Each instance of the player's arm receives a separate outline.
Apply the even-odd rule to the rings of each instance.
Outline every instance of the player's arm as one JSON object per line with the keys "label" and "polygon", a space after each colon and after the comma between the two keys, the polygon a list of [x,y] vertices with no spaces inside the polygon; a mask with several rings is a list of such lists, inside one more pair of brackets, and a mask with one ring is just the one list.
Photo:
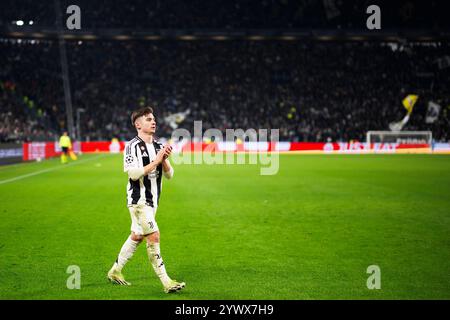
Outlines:
{"label": "player's arm", "polygon": [[[148,174],[156,169],[158,165],[160,165],[163,161],[165,156],[171,153],[165,148],[162,148],[158,153],[155,159],[150,163],[142,168],[143,167],[134,166],[131,164],[127,166],[125,170],[128,174],[129,178],[130,178],[134,181],[138,180],[143,176],[148,175]],[[135,164],[134,160],[133,161]]]}
{"label": "player's arm", "polygon": [[174,171],[172,167],[168,158],[170,155],[172,151],[172,146],[168,145],[165,146],[166,150],[166,153],[163,160],[162,165],[163,172],[164,176],[168,179],[171,179],[173,176]]}
{"label": "player's arm", "polygon": [[153,161],[149,164],[145,166],[144,167],[144,174],[142,175],[148,175],[149,173],[154,171],[164,160],[165,154],[166,156],[166,152],[165,147],[158,152],[154,161]]}
{"label": "player's arm", "polygon": [[163,172],[164,176],[168,179],[171,179],[173,177],[174,171],[172,166],[171,165],[169,160],[167,159],[165,159],[162,164]]}

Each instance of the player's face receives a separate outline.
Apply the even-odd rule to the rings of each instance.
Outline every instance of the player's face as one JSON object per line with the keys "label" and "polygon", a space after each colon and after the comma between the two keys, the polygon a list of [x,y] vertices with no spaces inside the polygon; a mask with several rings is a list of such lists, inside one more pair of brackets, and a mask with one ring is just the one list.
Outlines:
{"label": "player's face", "polygon": [[156,120],[153,114],[149,114],[141,117],[139,124],[141,131],[148,134],[154,134],[156,131]]}

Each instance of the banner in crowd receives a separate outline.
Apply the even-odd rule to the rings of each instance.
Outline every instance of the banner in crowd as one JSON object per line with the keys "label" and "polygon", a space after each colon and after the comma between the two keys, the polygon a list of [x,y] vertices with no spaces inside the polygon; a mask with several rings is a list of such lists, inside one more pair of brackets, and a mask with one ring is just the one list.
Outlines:
{"label": "banner in crowd", "polygon": [[450,56],[447,55],[437,59],[436,62],[438,66],[438,68],[442,70],[443,69],[450,67]]}
{"label": "banner in crowd", "polygon": [[407,113],[404,118],[400,121],[396,122],[389,123],[389,127],[391,131],[401,131],[406,124],[409,120],[414,106],[418,100],[418,96],[413,94],[410,94],[403,99],[402,102],[403,105],[407,111]]}
{"label": "banner in crowd", "polygon": [[190,114],[190,109],[185,110],[187,111],[171,114],[169,115],[164,118],[164,122],[169,125],[172,129],[174,129],[178,128],[179,124],[180,124],[185,120],[186,116]]}
{"label": "banner in crowd", "polygon": [[409,95],[403,99],[402,103],[405,108],[406,109],[408,114],[411,114],[413,110],[413,108],[418,99],[418,96],[416,95],[410,94],[412,95]]}
{"label": "banner in crowd", "polygon": [[438,104],[431,101],[428,103],[428,107],[426,117],[426,123],[429,124],[433,123],[439,118],[439,114],[441,109],[441,106]]}

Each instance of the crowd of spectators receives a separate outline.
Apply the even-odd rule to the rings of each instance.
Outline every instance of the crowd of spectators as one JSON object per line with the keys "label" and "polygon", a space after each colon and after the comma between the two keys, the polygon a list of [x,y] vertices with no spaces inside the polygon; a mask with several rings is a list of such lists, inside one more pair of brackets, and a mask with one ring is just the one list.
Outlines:
{"label": "crowd of spectators", "polygon": [[[170,137],[172,129],[164,120],[165,116],[190,109],[190,113],[180,126],[192,131],[194,121],[203,120],[203,129],[217,128],[223,131],[228,128],[279,128],[281,140],[298,141],[335,141],[364,140],[367,130],[388,130],[390,122],[401,120],[406,112],[401,103],[407,94],[418,94],[419,98],[410,120],[403,130],[431,130],[437,140],[446,141],[450,139],[449,121],[450,93],[449,78],[450,68],[438,67],[436,60],[450,54],[449,43],[439,43],[424,45],[357,42],[244,41],[70,41],[66,42],[73,109],[85,109],[80,117],[82,140],[108,140],[114,137],[125,140],[135,135],[129,120],[130,111],[140,106],[149,105],[154,107],[159,125],[158,136]],[[0,141],[54,139],[67,127],[58,43],[50,40],[10,40],[0,40],[0,58],[3,66],[0,70]],[[427,125],[425,118],[428,101],[433,101],[443,106],[438,121]]]}
{"label": "crowd of spectators", "polygon": [[61,83],[61,76],[58,53],[57,49],[53,43],[41,43],[37,45],[33,42],[24,43],[16,40],[0,40],[0,60],[2,64],[0,71],[0,141],[16,141],[53,139],[55,134],[65,125],[65,110],[63,106],[63,91]]}

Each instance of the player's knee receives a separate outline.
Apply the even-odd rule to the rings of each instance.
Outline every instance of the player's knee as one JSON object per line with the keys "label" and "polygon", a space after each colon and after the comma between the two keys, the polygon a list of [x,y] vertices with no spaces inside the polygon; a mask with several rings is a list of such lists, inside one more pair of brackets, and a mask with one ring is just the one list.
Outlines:
{"label": "player's knee", "polygon": [[131,236],[131,238],[133,241],[140,242],[142,241],[144,237],[143,236],[132,233]]}
{"label": "player's knee", "polygon": [[157,232],[154,232],[148,235],[147,238],[148,242],[159,243],[160,241],[160,235],[159,231],[155,231]]}

